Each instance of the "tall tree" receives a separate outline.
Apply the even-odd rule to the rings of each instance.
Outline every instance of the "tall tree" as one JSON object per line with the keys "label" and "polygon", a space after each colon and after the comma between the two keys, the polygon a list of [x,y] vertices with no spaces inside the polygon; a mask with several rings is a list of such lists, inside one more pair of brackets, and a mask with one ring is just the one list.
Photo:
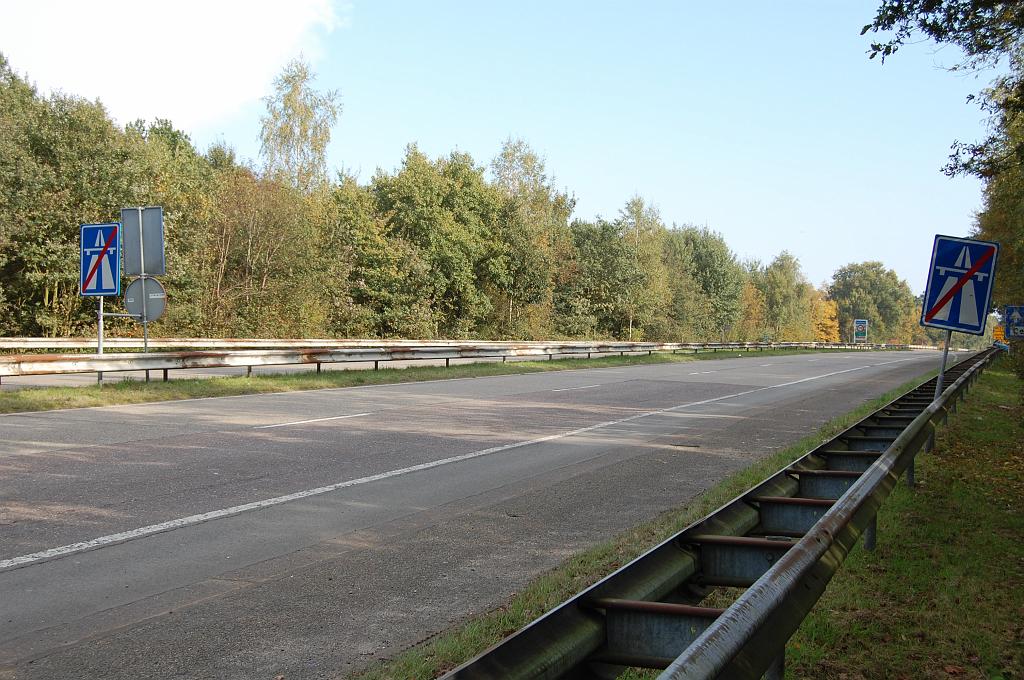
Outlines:
{"label": "tall tree", "polygon": [[720,333],[735,323],[740,314],[739,302],[743,287],[744,275],[743,269],[721,235],[706,228],[687,227],[682,230],[683,236],[692,248],[694,277],[708,301],[709,306],[708,323],[713,333]]}
{"label": "tall tree", "polygon": [[648,204],[640,196],[635,196],[627,201],[616,222],[622,238],[625,254],[623,286],[621,297],[626,327],[621,334],[628,340],[665,334],[665,314],[670,302],[667,274],[663,260],[663,245],[666,229],[656,208]]}
{"label": "tall tree", "polygon": [[331,130],[341,112],[340,95],[336,90],[318,92],[311,87],[315,76],[306,62],[301,58],[289,62],[275,80],[273,94],[265,98],[266,112],[262,119],[261,150],[267,173],[288,183],[304,193],[327,184],[326,150],[331,138]]}
{"label": "tall tree", "polygon": [[815,337],[813,314],[813,288],[804,275],[797,259],[787,251],[783,251],[768,266],[755,268],[752,272],[752,280],[761,291],[764,298],[766,326],[770,338],[779,341],[800,341]]}
{"label": "tall tree", "polygon": [[544,160],[522,140],[509,138],[503,145],[501,151],[490,166],[494,184],[504,198],[504,205],[496,226],[492,244],[493,253],[489,260],[490,277],[494,284],[494,325],[499,335],[510,337],[547,337],[552,332],[553,312],[552,287],[560,249],[564,249],[569,241],[568,222],[574,202],[566,193],[557,191],[546,173]]}
{"label": "tall tree", "polygon": [[468,155],[459,152],[433,162],[413,145],[408,148],[401,169],[393,177],[380,172],[373,178],[372,189],[380,212],[387,217],[389,234],[397,235],[419,248],[429,266],[427,301],[434,314],[434,335],[449,337],[466,337],[475,331],[492,310],[492,303],[485,293],[489,274],[490,239],[501,208],[500,194],[484,181],[482,168],[477,167]]}
{"label": "tall tree", "polygon": [[848,264],[835,272],[828,293],[829,298],[837,303],[840,333],[843,337],[852,339],[853,319],[868,319],[870,339],[877,342],[908,342],[913,331],[915,315],[918,308],[916,299],[907,283],[898,277],[895,271],[888,269],[880,261]]}
{"label": "tall tree", "polygon": [[711,302],[694,275],[694,255],[692,239],[688,239],[686,234],[683,230],[672,228],[665,234],[663,250],[663,260],[667,275],[669,292],[669,303],[667,311],[667,328],[664,334],[665,339],[682,342],[700,341],[713,339],[717,329],[713,328],[711,315],[712,309]]}

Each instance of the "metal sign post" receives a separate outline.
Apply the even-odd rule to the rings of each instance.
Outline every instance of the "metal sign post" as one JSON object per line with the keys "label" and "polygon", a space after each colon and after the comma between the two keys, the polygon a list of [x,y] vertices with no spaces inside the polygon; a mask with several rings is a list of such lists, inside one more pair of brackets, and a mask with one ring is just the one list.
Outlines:
{"label": "metal sign post", "polygon": [[[145,239],[143,236],[143,209],[140,207],[136,208],[138,217],[139,237],[139,243],[141,270],[141,277],[144,281],[146,277],[145,265],[146,263],[145,252]],[[142,298],[142,320],[144,332],[144,353],[148,353],[148,324],[149,320],[147,312],[147,306],[146,295],[143,293]],[[149,378],[149,373],[148,370],[146,373],[147,383]],[[145,290],[145,285],[143,282],[143,291]]]}
{"label": "metal sign post", "polygon": [[[162,305],[159,312],[150,315],[149,287],[146,281],[151,281],[157,285],[162,303],[163,299],[163,288],[153,276],[166,274],[163,232],[163,212],[160,206],[125,208],[121,211],[125,237],[125,274],[139,276],[141,290],[137,290],[142,306],[133,314],[142,322],[144,335],[144,352],[148,352],[148,323],[155,320],[163,313]],[[149,380],[148,370],[145,378]]]}
{"label": "metal sign post", "polygon": [[947,330],[945,334],[945,339],[940,369],[937,378],[936,387],[934,395],[934,399],[938,399],[942,392],[944,378],[944,374],[946,366],[952,331]]}
{"label": "metal sign post", "polygon": [[[978,335],[984,335],[995,275],[999,243],[939,235],[935,235],[927,285],[924,293],[920,325],[946,330],[941,362],[937,377],[934,398],[938,399],[942,393],[951,335],[955,331]],[[912,459],[906,473],[908,486],[914,485],[914,467]],[[929,438],[926,450],[931,450],[934,444],[934,433]]]}

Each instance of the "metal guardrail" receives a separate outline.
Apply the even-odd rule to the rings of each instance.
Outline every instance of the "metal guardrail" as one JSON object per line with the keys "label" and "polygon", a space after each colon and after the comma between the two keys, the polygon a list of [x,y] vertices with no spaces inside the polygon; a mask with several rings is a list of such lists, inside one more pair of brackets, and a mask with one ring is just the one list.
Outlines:
{"label": "metal guardrail", "polygon": [[[251,368],[257,366],[317,364],[318,371],[323,363],[371,362],[378,368],[380,362],[430,360],[471,359],[571,356],[665,352],[752,351],[794,348],[863,350],[868,349],[907,349],[904,345],[817,343],[662,343],[598,341],[546,342],[430,341],[379,341],[359,340],[311,341],[242,340],[220,341],[196,339],[151,341],[160,346],[168,342],[193,342],[201,345],[220,342],[238,343],[231,349],[143,353],[116,352],[105,354],[28,354],[0,355],[0,377],[74,373],[164,370],[169,370],[235,367]],[[253,343],[267,343],[268,349],[242,349]],[[278,348],[271,346],[279,342],[293,344]]]}
{"label": "metal guardrail", "polygon": [[[561,605],[481,655],[443,677],[450,679],[616,677],[630,667],[665,669],[660,678],[684,679],[783,678],[784,648],[862,533],[868,550],[875,549],[876,513],[905,470],[909,471],[916,453],[929,445],[938,422],[942,421],[997,352],[988,349],[946,370],[947,378],[959,377],[933,402],[934,378],[908,392],[705,517]],[[727,609],[698,606],[711,589],[722,586],[747,588]]]}
{"label": "metal guardrail", "polygon": [[[171,349],[281,349],[314,348],[417,346],[458,346],[462,345],[485,346],[544,346],[555,344],[551,341],[424,340],[364,339],[329,339],[221,338],[150,338],[147,345],[152,348]],[[96,338],[0,337],[0,350],[23,351],[48,350],[88,350],[96,347]],[[902,347],[914,349],[935,349],[930,346],[905,345],[826,343],[803,342],[751,343],[674,343],[680,347],[747,346],[769,345],[782,347],[811,345],[821,347],[867,347],[871,348],[888,347]],[[145,343],[141,338],[118,337],[105,337],[104,344],[107,349],[142,349]],[[566,341],[557,343],[568,346],[578,345],[583,346],[605,341]],[[618,343],[625,344],[655,345],[664,343]]]}

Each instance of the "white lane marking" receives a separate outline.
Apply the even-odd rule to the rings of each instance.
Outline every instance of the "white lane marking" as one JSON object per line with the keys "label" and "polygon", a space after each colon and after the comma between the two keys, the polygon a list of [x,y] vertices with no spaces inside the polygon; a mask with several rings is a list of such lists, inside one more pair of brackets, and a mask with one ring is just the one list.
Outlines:
{"label": "white lane marking", "polygon": [[[242,513],[274,506],[297,500],[412,473],[431,469],[496,453],[569,437],[604,428],[610,427],[652,416],[675,412],[685,408],[718,402],[768,390],[782,388],[870,368],[872,364],[735,393],[637,414],[620,419],[601,423],[526,441],[503,445],[355,479],[281,496],[172,520],[165,522],[12,558],[0,560],[0,572],[38,562],[62,557],[132,540]],[[903,359],[885,363],[897,363],[911,359]]]}
{"label": "white lane marking", "polygon": [[321,422],[360,417],[370,415],[370,413],[359,413],[353,414],[305,420],[274,424],[260,426],[256,426],[252,429],[266,429],[296,425]]}
{"label": "white lane marking", "polygon": [[577,390],[588,389],[601,386],[599,383],[594,385],[590,385],[577,387],[563,388],[549,390],[552,392],[557,392]]}
{"label": "white lane marking", "polygon": [[774,365],[771,363],[766,363],[768,364],[764,364],[760,365],[762,367],[766,367]]}

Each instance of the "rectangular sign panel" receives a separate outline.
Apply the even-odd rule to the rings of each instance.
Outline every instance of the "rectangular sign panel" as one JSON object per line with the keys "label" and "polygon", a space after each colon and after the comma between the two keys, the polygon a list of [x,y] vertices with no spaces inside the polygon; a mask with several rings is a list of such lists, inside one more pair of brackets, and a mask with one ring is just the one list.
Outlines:
{"label": "rectangular sign panel", "polygon": [[80,226],[80,296],[115,296],[120,294],[120,225],[116,223],[90,224]]}
{"label": "rectangular sign panel", "polygon": [[158,206],[141,208],[125,208],[121,210],[125,274],[131,276],[147,275],[152,276],[165,275],[165,267],[162,208]]}
{"label": "rectangular sign panel", "polygon": [[854,322],[854,342],[867,342],[868,321],[865,319],[856,319]]}
{"label": "rectangular sign panel", "polygon": [[979,335],[984,334],[991,296],[999,247],[997,243],[939,235],[935,239],[922,310],[921,325]]}
{"label": "rectangular sign panel", "polygon": [[1024,305],[1006,306],[1004,310],[1004,316],[1005,336],[1008,338],[1024,338]]}

